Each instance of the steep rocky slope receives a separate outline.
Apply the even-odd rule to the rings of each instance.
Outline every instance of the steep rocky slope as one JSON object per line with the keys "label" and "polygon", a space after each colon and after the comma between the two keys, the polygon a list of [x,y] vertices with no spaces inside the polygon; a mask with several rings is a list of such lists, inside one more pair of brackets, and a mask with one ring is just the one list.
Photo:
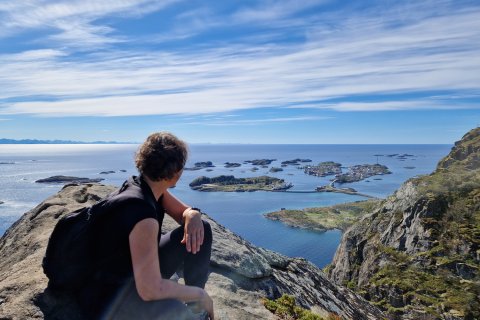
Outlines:
{"label": "steep rocky slope", "polygon": [[[304,259],[292,259],[268,250],[257,248],[210,219],[214,235],[211,271],[207,287],[214,300],[218,319],[274,319],[273,315],[262,306],[261,297],[277,298],[283,294],[294,295],[298,303],[323,316],[333,313],[340,315],[345,319],[380,319],[384,317],[377,307],[371,305],[358,295],[329,281],[322,271]],[[56,195],[48,199],[32,210],[28,212],[10,228],[0,240],[0,319],[56,319],[75,320],[81,318],[71,297],[54,295],[46,289],[47,282],[40,265],[50,233],[59,217],[68,212],[96,201],[113,190],[113,187],[95,184],[68,185]],[[174,222],[170,219],[166,224],[165,230],[174,227]]]}
{"label": "steep rocky slope", "polygon": [[338,284],[344,284],[360,293],[366,298],[386,310],[391,318],[412,319],[480,319],[480,128],[476,128],[465,135],[439,163],[436,170],[430,175],[414,178],[403,184],[401,188],[345,233],[332,264],[328,269],[329,277]]}

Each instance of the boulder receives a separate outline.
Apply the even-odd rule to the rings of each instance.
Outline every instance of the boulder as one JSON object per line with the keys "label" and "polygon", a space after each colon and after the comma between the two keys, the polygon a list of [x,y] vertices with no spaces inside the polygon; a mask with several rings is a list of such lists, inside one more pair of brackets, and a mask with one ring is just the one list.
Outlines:
{"label": "boulder", "polygon": [[[263,307],[261,301],[262,297],[277,298],[283,294],[293,295],[299,304],[323,315],[334,313],[346,319],[380,319],[385,317],[381,312],[358,295],[329,281],[323,272],[306,260],[298,258],[290,258],[271,251],[257,247],[220,225],[210,218],[206,217],[212,227],[214,238],[210,276],[206,288],[213,298],[218,319],[276,319],[273,315]],[[0,240],[0,319],[54,319],[82,320],[74,300],[66,295],[56,296],[47,289],[47,279],[42,271],[41,262],[48,239],[55,224],[61,216],[80,207],[94,203],[114,190],[114,187],[97,184],[71,184],[65,186],[59,193],[49,198],[25,214],[9,228]],[[163,231],[174,228],[176,224],[172,219],[165,219]]]}

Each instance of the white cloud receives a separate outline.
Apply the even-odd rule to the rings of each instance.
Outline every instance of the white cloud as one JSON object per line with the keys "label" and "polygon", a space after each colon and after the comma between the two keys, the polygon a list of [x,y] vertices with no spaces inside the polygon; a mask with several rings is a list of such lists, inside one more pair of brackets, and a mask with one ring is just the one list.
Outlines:
{"label": "white cloud", "polygon": [[332,117],[303,116],[299,116],[295,117],[276,117],[260,119],[241,119],[237,120],[211,119],[207,121],[196,121],[185,124],[194,125],[217,126],[243,125],[256,125],[266,123],[274,123],[297,122],[315,121],[332,119]]}
{"label": "white cloud", "polygon": [[120,16],[139,16],[161,9],[181,0],[166,0],[162,1],[148,0],[104,0],[100,1],[94,0],[37,0],[15,1],[11,0],[0,4],[0,38],[30,29],[50,29],[54,34],[48,38],[64,45],[79,47],[83,45],[98,46],[118,42],[122,40],[109,35],[114,30],[107,26],[95,24],[98,19],[113,15]]}
{"label": "white cloud", "polygon": [[455,104],[432,100],[415,100],[411,101],[393,101],[371,102],[347,102],[329,103],[295,106],[295,108],[308,108],[331,109],[344,112],[351,111],[383,111],[406,110],[416,110],[425,109],[444,110],[467,109],[480,109],[480,105],[475,105],[463,103],[455,103]]}
{"label": "white cloud", "polygon": [[276,1],[268,0],[259,1],[260,4],[252,7],[241,9],[232,16],[233,22],[240,23],[251,23],[253,22],[268,23],[285,21],[285,18],[290,17],[295,14],[302,11],[307,10],[313,7],[325,4],[331,2],[330,0],[305,0],[301,1],[293,0]]}
{"label": "white cloud", "polygon": [[[375,11],[344,19],[334,15],[330,19],[337,19],[333,28],[323,16],[308,18],[304,29],[308,37],[303,45],[296,43],[255,45],[245,44],[226,44],[186,51],[168,52],[163,51],[112,50],[74,57],[65,49],[47,49],[0,55],[0,114],[33,114],[41,116],[112,116],[166,114],[203,114],[261,107],[313,106],[341,111],[408,110],[416,109],[480,108],[471,104],[439,101],[438,92],[446,91],[459,96],[474,95],[480,91],[480,7],[475,6],[457,10],[435,9],[433,13],[417,9],[409,16],[399,18],[394,10],[387,10],[380,19]],[[129,40],[110,37],[110,28],[103,26],[95,26],[91,23],[97,16],[115,13],[128,14],[128,10],[151,10],[152,2],[130,0],[104,4],[88,1],[82,7],[77,1],[70,5],[65,1],[30,14],[29,23],[41,25],[49,17],[59,21],[68,17],[81,17],[73,20],[72,28],[62,25],[63,33],[55,35],[56,40],[70,43],[76,39],[82,39],[83,43],[104,43]],[[350,101],[361,95],[384,95],[387,102],[377,103],[352,102],[324,103],[332,99],[348,97]],[[423,92],[437,92],[430,98],[402,101],[387,96]],[[281,21],[293,3],[288,1],[276,9],[274,16],[263,18]],[[0,10],[19,11],[5,5]],[[238,15],[248,15],[243,10]]]}

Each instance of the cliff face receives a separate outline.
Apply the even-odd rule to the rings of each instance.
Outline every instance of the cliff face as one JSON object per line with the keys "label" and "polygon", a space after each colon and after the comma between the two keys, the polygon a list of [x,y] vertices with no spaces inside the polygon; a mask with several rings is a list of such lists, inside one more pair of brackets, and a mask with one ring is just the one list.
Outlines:
{"label": "cliff face", "polygon": [[403,184],[401,188],[345,233],[328,273],[330,278],[338,284],[343,284],[355,290],[388,312],[391,318],[414,319],[480,319],[480,133],[478,127],[466,134],[452,149],[449,155],[440,161],[435,172],[430,175],[412,179]]}
{"label": "cliff face", "polygon": [[[324,316],[334,312],[346,319],[383,319],[383,315],[378,309],[350,290],[334,284],[315,266],[303,259],[292,259],[271,251],[256,247],[210,219],[214,235],[211,272],[206,288],[213,298],[218,319],[275,319],[273,315],[263,307],[260,301],[262,297],[277,298],[283,294],[294,295],[298,303]],[[65,296],[57,297],[47,290],[47,280],[41,269],[41,262],[49,236],[58,218],[64,214],[96,201],[112,191],[113,187],[96,184],[69,185],[57,194],[27,213],[10,228],[0,240],[0,319],[56,319],[81,320],[74,302],[71,297]],[[175,224],[171,219],[165,221],[164,231],[173,228]]]}

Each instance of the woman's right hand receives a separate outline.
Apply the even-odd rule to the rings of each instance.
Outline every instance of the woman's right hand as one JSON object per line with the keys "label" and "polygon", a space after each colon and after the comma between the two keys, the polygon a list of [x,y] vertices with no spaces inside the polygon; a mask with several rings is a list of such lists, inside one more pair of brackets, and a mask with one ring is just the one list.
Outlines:
{"label": "woman's right hand", "polygon": [[206,291],[204,290],[203,289],[203,294],[201,299],[199,301],[200,304],[203,309],[209,314],[210,320],[214,320],[214,314],[213,301]]}

